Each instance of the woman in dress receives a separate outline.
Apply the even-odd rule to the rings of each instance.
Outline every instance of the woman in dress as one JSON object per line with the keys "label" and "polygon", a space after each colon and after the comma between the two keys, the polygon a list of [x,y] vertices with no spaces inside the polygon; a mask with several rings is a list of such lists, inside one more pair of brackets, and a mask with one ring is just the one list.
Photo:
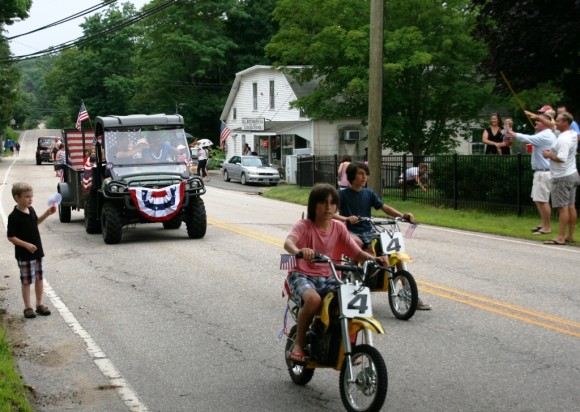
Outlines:
{"label": "woman in dress", "polygon": [[510,147],[503,141],[502,126],[501,115],[495,113],[490,116],[490,126],[484,130],[482,137],[482,142],[486,145],[485,154],[491,154],[510,155]]}

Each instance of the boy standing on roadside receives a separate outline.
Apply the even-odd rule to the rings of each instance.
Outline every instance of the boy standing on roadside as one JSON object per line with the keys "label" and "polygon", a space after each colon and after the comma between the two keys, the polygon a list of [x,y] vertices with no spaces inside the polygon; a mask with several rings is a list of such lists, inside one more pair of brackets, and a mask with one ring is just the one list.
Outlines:
{"label": "boy standing on roadside", "polygon": [[8,219],[7,236],[9,241],[15,245],[15,255],[20,271],[22,295],[25,307],[24,312],[24,318],[35,318],[36,314],[31,305],[30,294],[30,284],[35,283],[36,313],[43,316],[48,316],[52,312],[42,303],[43,293],[43,259],[44,255],[38,226],[49,216],[56,212],[56,206],[52,205],[39,217],[32,206],[33,196],[33,188],[27,183],[20,182],[14,184],[12,188],[12,194],[16,204]]}

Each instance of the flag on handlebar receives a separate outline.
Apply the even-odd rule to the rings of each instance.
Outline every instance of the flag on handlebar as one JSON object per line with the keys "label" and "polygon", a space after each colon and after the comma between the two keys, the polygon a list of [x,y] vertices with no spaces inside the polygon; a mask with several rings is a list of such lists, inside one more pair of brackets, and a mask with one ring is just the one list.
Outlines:
{"label": "flag on handlebar", "polygon": [[295,267],[296,263],[296,260],[294,255],[288,254],[281,254],[280,266],[280,270],[291,270]]}
{"label": "flag on handlebar", "polygon": [[408,227],[407,229],[404,237],[408,239],[410,239],[417,226],[417,224],[411,223]]}

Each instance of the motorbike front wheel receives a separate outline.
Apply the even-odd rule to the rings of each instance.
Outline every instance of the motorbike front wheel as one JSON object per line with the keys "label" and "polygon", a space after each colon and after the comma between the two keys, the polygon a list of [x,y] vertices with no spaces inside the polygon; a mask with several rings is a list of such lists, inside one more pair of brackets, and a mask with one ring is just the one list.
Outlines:
{"label": "motorbike front wheel", "polygon": [[[403,320],[408,320],[413,316],[417,308],[418,300],[418,291],[416,283],[412,275],[408,272],[404,270],[397,270],[393,276],[393,281],[389,285],[389,304],[392,311],[396,318]],[[394,288],[390,287],[394,284]]]}
{"label": "motorbike front wheel", "polygon": [[353,373],[353,380],[351,383],[348,378],[346,358],[343,363],[340,374],[340,393],[343,404],[348,411],[357,412],[364,412],[379,411],[383,405],[387,395],[388,383],[387,367],[383,358],[379,351],[375,347],[364,344],[355,346],[352,353],[351,361]]}
{"label": "motorbike front wheel", "polygon": [[[286,363],[288,367],[289,374],[293,382],[299,385],[305,385],[310,382],[312,378],[314,373],[314,369],[309,369],[302,365],[298,365],[291,361],[286,358]],[[297,327],[295,324],[291,329],[288,337],[285,349],[285,358],[287,352],[292,350],[297,331]]]}

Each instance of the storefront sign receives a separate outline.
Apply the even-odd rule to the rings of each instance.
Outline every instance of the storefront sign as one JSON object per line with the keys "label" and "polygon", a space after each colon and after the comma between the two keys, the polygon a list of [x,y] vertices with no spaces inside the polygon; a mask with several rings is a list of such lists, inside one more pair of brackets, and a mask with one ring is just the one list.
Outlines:
{"label": "storefront sign", "polygon": [[265,127],[265,118],[242,118],[242,130],[249,131],[264,131]]}

